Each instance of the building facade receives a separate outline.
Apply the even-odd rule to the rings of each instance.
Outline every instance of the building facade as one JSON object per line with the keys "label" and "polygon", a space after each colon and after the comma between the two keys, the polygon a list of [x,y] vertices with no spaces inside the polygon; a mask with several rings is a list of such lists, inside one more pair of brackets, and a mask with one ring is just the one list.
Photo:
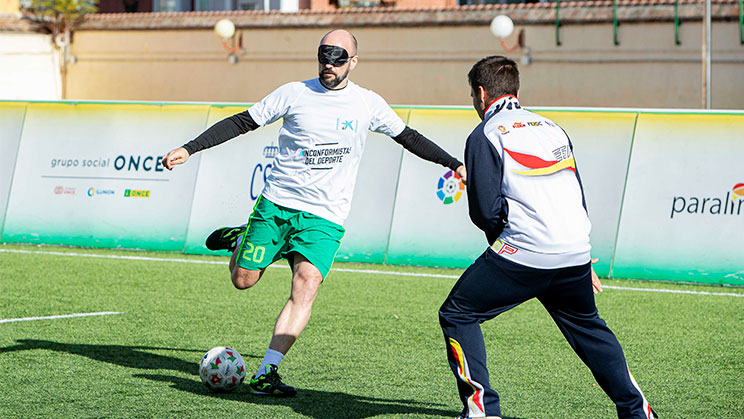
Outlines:
{"label": "building facade", "polygon": [[[676,13],[674,3],[645,4],[624,0],[614,9],[611,2],[572,2],[561,8],[558,17],[553,4],[463,6],[435,9],[400,9],[380,8],[288,13],[252,11],[116,14],[92,14],[74,33],[63,83],[63,99],[160,101],[255,102],[284,82],[317,77],[316,43],[330,28],[348,28],[358,37],[360,62],[352,77],[356,83],[375,90],[393,104],[428,105],[469,105],[470,99],[465,75],[474,62],[487,55],[508,55],[519,62],[523,83],[520,99],[530,106],[565,106],[659,108],[704,108],[706,95],[710,95],[709,107],[721,109],[744,109],[744,42],[739,21],[739,6],[735,1],[717,0],[713,3],[710,84],[706,82],[703,12],[700,1],[681,2]],[[502,42],[489,31],[490,20],[501,13],[510,16],[516,25],[514,33]],[[224,43],[213,31],[216,21],[226,18],[233,21],[237,29],[235,36]],[[33,31],[29,22],[0,18],[0,30]],[[8,55],[3,62],[10,62],[18,55]]]}

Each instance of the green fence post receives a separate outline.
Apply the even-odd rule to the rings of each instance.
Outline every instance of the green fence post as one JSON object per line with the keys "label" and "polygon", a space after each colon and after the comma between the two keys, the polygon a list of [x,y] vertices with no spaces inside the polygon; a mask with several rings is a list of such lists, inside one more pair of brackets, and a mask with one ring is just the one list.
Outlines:
{"label": "green fence post", "polygon": [[[556,18],[555,22],[556,34],[556,43],[557,47],[562,45],[560,38],[560,19],[559,14],[560,4],[560,0],[555,0],[555,12]],[[743,0],[740,0],[740,4],[741,2]]]}
{"label": "green fence post", "polygon": [[618,33],[618,26],[619,26],[617,14],[617,0],[613,0],[613,41],[615,46],[619,46]]}
{"label": "green fence post", "polygon": [[739,0],[739,22],[740,40],[740,44],[744,45],[744,0]]}
{"label": "green fence post", "polygon": [[[675,0],[675,11],[674,24],[675,44],[677,45],[681,45],[681,42],[679,38],[679,27],[680,23],[679,16],[679,0]],[[742,0],[740,0],[741,3]]]}

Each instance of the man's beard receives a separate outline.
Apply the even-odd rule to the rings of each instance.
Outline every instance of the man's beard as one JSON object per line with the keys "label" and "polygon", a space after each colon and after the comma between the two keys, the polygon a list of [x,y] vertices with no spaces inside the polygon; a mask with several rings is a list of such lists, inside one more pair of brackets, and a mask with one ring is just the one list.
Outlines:
{"label": "man's beard", "polygon": [[[324,70],[319,73],[319,79],[322,85],[328,89],[334,89],[345,80],[349,72],[348,67],[343,74],[337,76],[333,73],[329,71],[327,72]],[[327,81],[324,77],[325,74],[330,74],[334,76],[334,77]]]}

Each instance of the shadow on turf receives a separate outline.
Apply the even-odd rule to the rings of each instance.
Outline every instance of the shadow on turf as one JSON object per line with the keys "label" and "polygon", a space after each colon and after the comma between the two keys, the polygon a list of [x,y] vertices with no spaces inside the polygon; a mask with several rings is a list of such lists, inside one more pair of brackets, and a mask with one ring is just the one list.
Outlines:
{"label": "shadow on turf", "polygon": [[[455,410],[426,407],[424,403],[413,400],[382,399],[343,393],[306,389],[298,389],[297,397],[287,398],[278,398],[248,394],[245,384],[239,391],[231,393],[214,393],[207,391],[200,381],[165,375],[154,375],[143,374],[134,376],[156,381],[172,383],[171,387],[183,391],[204,396],[242,402],[250,404],[272,406],[288,406],[295,412],[312,418],[323,419],[334,417],[342,417],[346,419],[363,419],[388,414],[412,414],[456,418],[459,413]],[[520,419],[511,417],[504,417],[504,419]]]}
{"label": "shadow on turf", "polygon": [[[16,345],[0,348],[0,354],[10,352],[41,349],[78,355],[99,361],[131,368],[144,369],[165,369],[183,372],[188,374],[197,375],[198,371],[197,365],[200,358],[206,351],[202,349],[187,349],[160,347],[93,344],[82,344],[64,343],[42,340],[20,339]],[[179,358],[147,352],[154,350],[164,350],[199,353],[193,361],[185,361]],[[260,358],[251,354],[243,357],[254,358]]]}
{"label": "shadow on turf", "polygon": [[[231,393],[212,393],[206,390],[198,378],[190,379],[165,375],[135,374],[134,377],[161,382],[170,382],[173,388],[198,395],[239,401],[251,404],[287,406],[297,413],[320,419],[342,416],[349,419],[363,419],[385,414],[415,414],[433,416],[455,417],[460,413],[454,410],[425,407],[424,403],[412,400],[381,399],[336,392],[302,389],[296,397],[282,399],[248,394],[244,386],[241,391]],[[9,352],[32,350],[49,350],[77,355],[103,362],[131,368],[151,370],[172,370],[196,376],[198,358],[193,361],[185,361],[179,358],[151,353],[146,351],[164,350],[199,353],[199,358],[205,351],[201,349],[186,349],[161,347],[62,343],[43,340],[19,339],[16,345],[0,348],[0,355]],[[244,358],[262,358],[254,355],[243,355]],[[505,417],[503,419],[520,419]]]}

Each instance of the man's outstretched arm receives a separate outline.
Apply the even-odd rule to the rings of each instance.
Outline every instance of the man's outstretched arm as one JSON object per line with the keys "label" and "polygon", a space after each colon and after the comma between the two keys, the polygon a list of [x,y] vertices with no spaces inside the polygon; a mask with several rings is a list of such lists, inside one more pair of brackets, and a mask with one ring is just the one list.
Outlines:
{"label": "man's outstretched arm", "polygon": [[421,158],[441,165],[449,168],[454,171],[461,177],[463,181],[466,181],[466,173],[465,166],[461,162],[430,140],[415,130],[406,126],[402,132],[393,138],[396,142],[400,144],[407,150]]}
{"label": "man's outstretched arm", "polygon": [[176,149],[172,150],[163,158],[162,162],[163,166],[170,170],[176,165],[185,163],[191,155],[199,151],[216,146],[240,135],[254,130],[259,127],[247,110],[243,112],[224,119],[216,123],[193,140]]}

